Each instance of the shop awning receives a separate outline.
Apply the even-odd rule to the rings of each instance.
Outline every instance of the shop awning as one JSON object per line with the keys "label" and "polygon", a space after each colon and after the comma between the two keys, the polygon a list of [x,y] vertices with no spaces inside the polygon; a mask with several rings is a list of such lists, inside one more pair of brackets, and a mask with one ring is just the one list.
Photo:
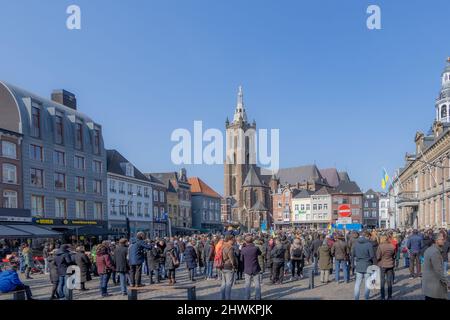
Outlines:
{"label": "shop awning", "polygon": [[62,236],[61,233],[50,230],[32,225],[27,225],[0,225],[0,238],[58,238]]}
{"label": "shop awning", "polygon": [[82,226],[84,227],[75,228],[68,231],[67,232],[68,234],[73,235],[94,236],[101,236],[114,235],[118,232],[110,231],[102,227],[94,226]]}

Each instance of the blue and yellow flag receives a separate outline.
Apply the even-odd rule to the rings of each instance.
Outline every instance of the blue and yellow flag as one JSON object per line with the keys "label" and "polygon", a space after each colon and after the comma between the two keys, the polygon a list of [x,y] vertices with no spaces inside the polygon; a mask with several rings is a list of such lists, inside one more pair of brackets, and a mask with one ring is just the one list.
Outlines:
{"label": "blue and yellow flag", "polygon": [[384,168],[383,169],[381,185],[383,190],[385,190],[389,180],[389,176]]}

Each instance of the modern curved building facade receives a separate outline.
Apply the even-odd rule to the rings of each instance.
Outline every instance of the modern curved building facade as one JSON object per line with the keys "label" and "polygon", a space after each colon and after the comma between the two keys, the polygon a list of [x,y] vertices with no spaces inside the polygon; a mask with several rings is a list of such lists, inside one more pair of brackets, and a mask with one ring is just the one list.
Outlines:
{"label": "modern curved building facade", "polygon": [[[107,179],[106,166],[106,153],[102,136],[102,126],[77,110],[76,97],[66,90],[57,90],[52,93],[52,99],[46,99],[22,89],[4,82],[0,82],[0,130],[10,136],[17,136],[19,140],[20,158],[14,159],[21,163],[16,165],[16,185],[22,184],[18,202],[26,209],[30,209],[35,223],[50,226],[54,229],[76,229],[88,225],[106,226],[106,205],[107,201],[106,184]],[[2,172],[14,177],[14,164],[10,162]]]}

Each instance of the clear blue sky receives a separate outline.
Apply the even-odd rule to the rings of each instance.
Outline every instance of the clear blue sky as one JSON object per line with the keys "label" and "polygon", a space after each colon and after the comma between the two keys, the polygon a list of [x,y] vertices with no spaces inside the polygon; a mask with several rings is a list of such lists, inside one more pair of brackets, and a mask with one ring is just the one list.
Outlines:
{"label": "clear blue sky", "polygon": [[[79,109],[103,125],[106,147],[118,149],[142,171],[162,171],[179,170],[170,162],[170,151],[174,144],[169,140],[172,130],[178,128],[192,129],[194,120],[203,120],[205,127],[223,129],[226,116],[231,117],[235,107],[237,87],[243,84],[248,117],[256,120],[259,128],[280,128],[280,160],[282,168],[314,163],[321,167],[335,166],[341,170],[348,170],[351,177],[365,189],[371,188],[380,189],[381,168],[385,166],[390,174],[402,164],[405,152],[414,150],[413,138],[417,130],[427,131],[434,119],[434,102],[440,87],[440,74],[450,53],[449,28],[450,0],[419,1],[349,0],[345,1],[185,0],[133,1],[74,0],[4,1],[0,3],[0,78],[44,96],[49,96],[52,89],[64,88],[77,94]],[[188,174],[199,176],[219,192],[223,192],[223,166],[188,166]],[[66,30],[66,7],[71,4],[80,5],[82,12],[82,31]],[[366,28],[366,9],[369,4],[379,4],[382,11],[382,30],[372,31]]]}

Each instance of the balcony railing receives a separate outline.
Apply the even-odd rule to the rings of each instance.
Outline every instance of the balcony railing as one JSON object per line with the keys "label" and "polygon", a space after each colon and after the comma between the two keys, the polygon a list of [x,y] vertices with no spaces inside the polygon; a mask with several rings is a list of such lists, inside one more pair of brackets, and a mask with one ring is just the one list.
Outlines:
{"label": "balcony railing", "polygon": [[397,201],[398,204],[408,205],[415,206],[419,204],[419,193],[416,191],[403,191],[398,194]]}

